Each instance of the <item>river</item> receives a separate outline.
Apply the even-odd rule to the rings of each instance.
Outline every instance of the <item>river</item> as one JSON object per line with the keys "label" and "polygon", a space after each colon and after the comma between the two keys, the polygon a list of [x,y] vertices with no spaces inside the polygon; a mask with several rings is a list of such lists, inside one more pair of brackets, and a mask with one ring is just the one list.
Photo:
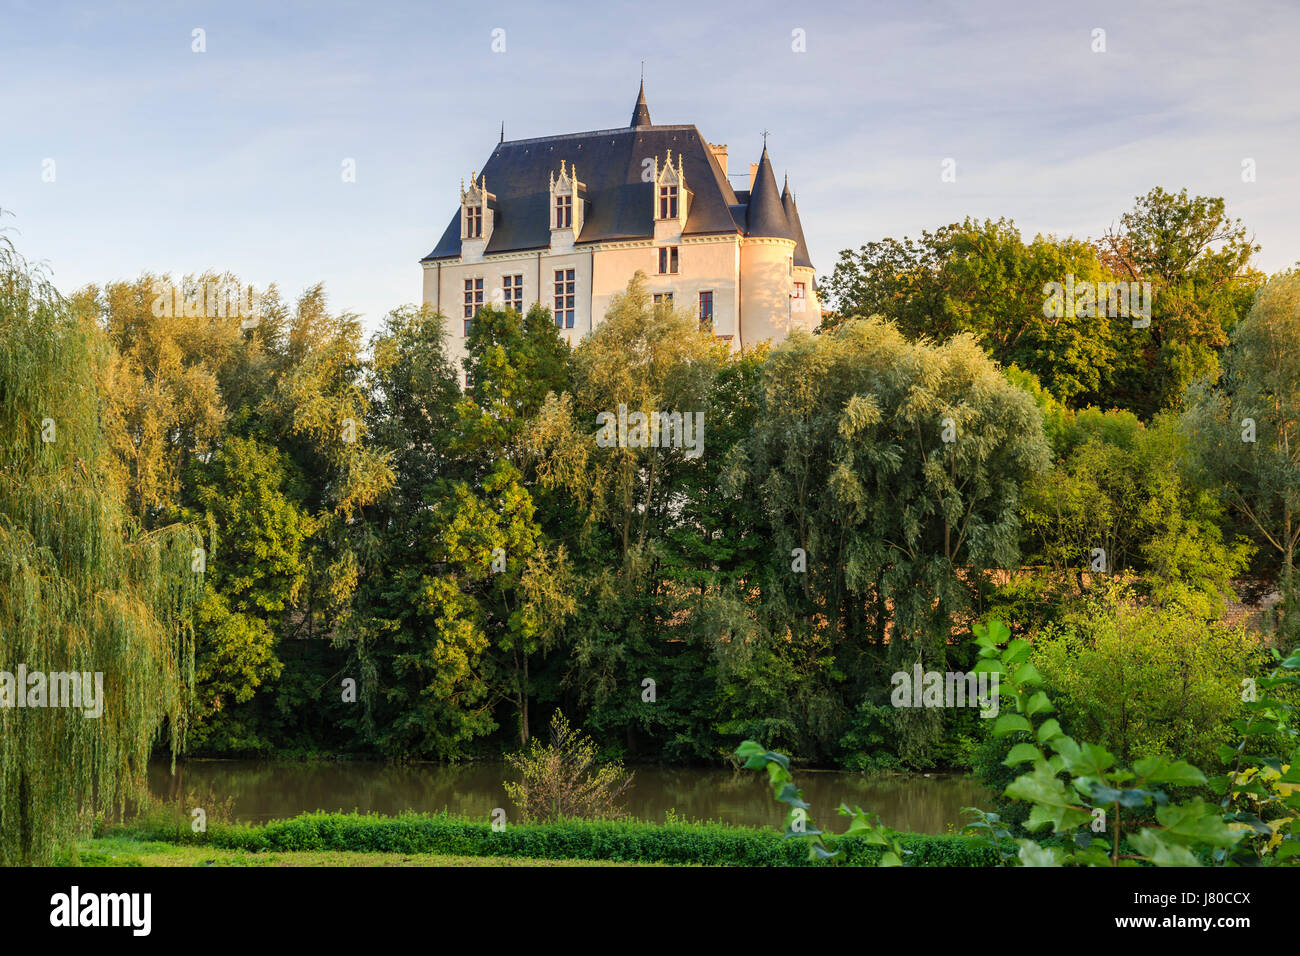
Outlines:
{"label": "river", "polygon": [[[149,790],[158,798],[200,806],[223,809],[238,822],[258,823],[315,810],[391,814],[407,811],[442,812],[486,820],[496,806],[512,810],[501,783],[511,775],[503,762],[481,762],[452,765],[396,765],[362,762],[318,762],[306,763],[193,759],[178,763],[174,778],[165,762],[150,764]],[[824,828],[840,832],[847,822],[834,813],[841,801],[879,814],[885,824],[906,832],[942,834],[962,825],[962,806],[989,806],[989,793],[968,777],[957,775],[864,776],[852,773],[796,769],[796,781],[811,806],[810,817]],[[779,827],[785,806],[775,803],[763,773],[714,768],[632,767],[636,776],[623,804],[632,817],[661,823],[670,809],[681,819]]]}

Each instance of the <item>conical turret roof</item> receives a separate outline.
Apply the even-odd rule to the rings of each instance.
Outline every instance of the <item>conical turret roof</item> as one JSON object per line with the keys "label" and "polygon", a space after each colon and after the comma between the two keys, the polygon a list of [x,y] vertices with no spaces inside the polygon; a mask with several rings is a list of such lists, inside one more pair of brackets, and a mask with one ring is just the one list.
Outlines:
{"label": "conical turret roof", "polygon": [[636,127],[651,126],[652,124],[644,92],[644,81],[642,80],[640,89],[630,124],[630,127]]}
{"label": "conical turret roof", "polygon": [[813,268],[810,258],[795,201],[789,187],[787,177],[781,197],[782,205],[793,237],[797,243],[794,255],[794,266],[799,267]]}
{"label": "conical turret roof", "polygon": [[755,176],[748,202],[746,235],[754,237],[797,239],[790,228],[790,223],[777,188],[771,162],[765,145]]}

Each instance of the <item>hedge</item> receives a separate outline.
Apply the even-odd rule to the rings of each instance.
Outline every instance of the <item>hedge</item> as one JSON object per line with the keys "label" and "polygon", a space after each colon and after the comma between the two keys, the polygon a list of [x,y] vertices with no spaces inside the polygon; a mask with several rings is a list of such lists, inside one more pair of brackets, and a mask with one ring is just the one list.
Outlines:
{"label": "hedge", "polygon": [[[508,824],[503,831],[494,832],[490,823],[445,815],[406,814],[395,817],[336,813],[310,813],[260,826],[211,824],[206,833],[193,834],[187,826],[147,821],[113,828],[113,832],[143,840],[204,844],[222,848],[264,852],[303,851],[344,851],[622,861],[629,862],[731,866],[809,866],[804,845],[784,839],[777,831],[715,824],[672,823],[663,825],[637,821],[567,821],[539,824]],[[996,866],[996,853],[971,837],[910,835],[900,838],[901,847],[912,851],[908,863],[920,866]],[[873,866],[881,849],[847,837],[839,840],[844,864]]]}

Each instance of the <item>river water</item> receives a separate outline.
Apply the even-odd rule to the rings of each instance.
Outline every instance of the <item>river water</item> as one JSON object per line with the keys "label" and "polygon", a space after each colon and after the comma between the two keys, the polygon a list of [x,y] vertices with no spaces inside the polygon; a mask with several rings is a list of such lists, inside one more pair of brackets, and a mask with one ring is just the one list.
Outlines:
{"label": "river water", "polygon": [[[315,810],[391,814],[407,811],[442,812],[486,820],[497,806],[513,812],[501,783],[512,775],[504,762],[398,766],[363,762],[299,763],[193,759],[178,763],[174,777],[166,762],[150,765],[150,792],[164,800],[208,807],[225,807],[235,821],[257,823]],[[934,834],[949,832],[965,823],[962,806],[989,806],[989,793],[967,777],[956,775],[863,776],[859,774],[796,769],[795,778],[809,804],[811,818],[824,828],[840,832],[848,822],[834,814],[841,801],[880,814],[883,823],[901,831]],[[670,809],[681,819],[779,827],[786,808],[774,801],[764,773],[721,769],[634,767],[634,782],[623,804],[632,817],[662,823]]]}

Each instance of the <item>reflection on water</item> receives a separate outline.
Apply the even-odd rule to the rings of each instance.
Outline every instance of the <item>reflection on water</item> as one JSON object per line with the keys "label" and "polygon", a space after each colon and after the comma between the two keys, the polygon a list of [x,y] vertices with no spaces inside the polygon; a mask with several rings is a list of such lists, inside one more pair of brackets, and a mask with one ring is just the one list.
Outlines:
{"label": "reflection on water", "polygon": [[[402,766],[359,762],[302,764],[248,761],[190,760],[178,764],[173,778],[166,762],[150,765],[150,789],[154,795],[175,802],[188,793],[208,794],[220,804],[229,801],[237,821],[262,822],[314,810],[392,814],[404,811],[441,812],[485,820],[495,807],[511,808],[501,783],[510,773],[504,762]],[[879,777],[798,769],[795,774],[814,820],[838,832],[847,823],[833,812],[841,802],[879,813],[884,823],[901,831],[939,834],[962,825],[962,806],[989,806],[989,793],[968,778],[954,775]],[[635,780],[624,804],[632,816],[661,823],[670,809],[683,819],[778,827],[785,808],[774,802],[764,774],[715,769],[635,767]]]}

